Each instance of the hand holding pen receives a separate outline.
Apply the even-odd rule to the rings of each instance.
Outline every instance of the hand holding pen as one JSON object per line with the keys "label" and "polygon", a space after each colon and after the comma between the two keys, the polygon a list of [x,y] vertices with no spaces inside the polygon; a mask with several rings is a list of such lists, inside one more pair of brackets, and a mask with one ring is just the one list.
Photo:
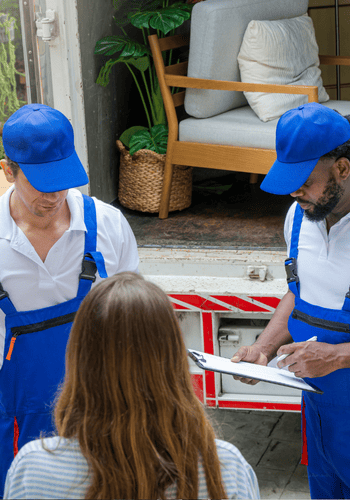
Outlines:
{"label": "hand holding pen", "polygon": [[[292,353],[287,353],[289,354],[283,354],[277,358],[277,363],[278,363],[283,360],[287,358]],[[317,336],[314,336],[312,337],[305,342],[317,341]],[[289,366],[290,365],[286,364],[282,367],[277,365],[279,369],[280,368],[281,368]]]}
{"label": "hand holding pen", "polygon": [[[281,358],[277,360],[277,365],[279,369],[288,366],[288,371],[293,372],[297,377],[302,378],[306,377],[311,378],[322,377],[342,367],[342,351],[344,351],[344,344],[337,344],[335,345],[324,342],[314,341],[318,339],[313,337],[307,341],[293,343],[284,345],[279,348],[277,353]],[[282,355],[284,356],[282,360]]]}

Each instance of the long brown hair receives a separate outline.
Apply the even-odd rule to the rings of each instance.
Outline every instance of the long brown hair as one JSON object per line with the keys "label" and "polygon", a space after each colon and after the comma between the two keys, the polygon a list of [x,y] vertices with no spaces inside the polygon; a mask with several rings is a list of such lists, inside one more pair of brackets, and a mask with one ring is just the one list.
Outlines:
{"label": "long brown hair", "polygon": [[135,273],[124,272],[103,281],[94,288],[83,301],[74,321],[67,350],[67,365],[65,381],[55,409],[55,420],[59,435],[68,438],[77,438],[82,452],[91,467],[91,481],[85,499],[104,499],[119,498],[148,499],[165,498],[165,489],[176,481],[178,498],[198,498],[198,460],[201,455],[205,472],[208,491],[211,498],[225,498],[213,430],[192,388],[185,346],[172,306],[165,293],[158,287]]}

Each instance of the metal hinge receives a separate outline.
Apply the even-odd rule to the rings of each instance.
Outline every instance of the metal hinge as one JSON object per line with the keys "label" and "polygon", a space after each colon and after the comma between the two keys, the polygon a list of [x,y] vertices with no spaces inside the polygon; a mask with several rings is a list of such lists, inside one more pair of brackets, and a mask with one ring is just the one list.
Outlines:
{"label": "metal hinge", "polygon": [[265,281],[267,273],[267,266],[248,266],[247,269],[247,275],[250,279],[255,280]]}
{"label": "metal hinge", "polygon": [[41,37],[44,42],[49,42],[56,36],[57,32],[57,23],[56,14],[54,10],[48,9],[46,12],[46,18],[40,18],[36,20],[37,33],[37,37]]}

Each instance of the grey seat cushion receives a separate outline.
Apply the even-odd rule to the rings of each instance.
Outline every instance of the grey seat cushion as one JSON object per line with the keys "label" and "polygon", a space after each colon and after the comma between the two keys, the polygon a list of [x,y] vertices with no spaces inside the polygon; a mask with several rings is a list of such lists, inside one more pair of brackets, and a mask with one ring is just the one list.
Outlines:
{"label": "grey seat cushion", "polygon": [[[262,122],[248,105],[243,107],[234,109],[209,118],[188,118],[180,122],[179,129],[179,140],[186,142],[193,142],[258,148],[275,149],[275,135],[278,119],[267,122]],[[350,101],[330,101],[322,104],[329,108],[338,110],[342,115],[350,114]]]}
{"label": "grey seat cushion", "polygon": [[[231,81],[240,81],[240,74],[237,61],[237,57],[247,25],[252,20],[272,20],[296,17],[307,13],[308,0],[206,0],[195,5],[192,12],[191,19],[190,52],[189,57],[188,76],[198,78],[213,79]],[[206,118],[248,104],[242,92],[232,92],[212,90],[186,89],[185,108],[189,115],[199,118]]]}

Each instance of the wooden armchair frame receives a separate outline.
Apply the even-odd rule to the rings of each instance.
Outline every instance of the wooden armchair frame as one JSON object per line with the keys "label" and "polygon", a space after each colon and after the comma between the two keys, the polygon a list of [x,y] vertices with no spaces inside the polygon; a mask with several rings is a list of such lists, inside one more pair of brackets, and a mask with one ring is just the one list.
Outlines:
{"label": "wooden armchair frame", "polygon": [[[267,174],[276,158],[276,151],[271,149],[242,147],[201,143],[178,141],[178,135],[179,125],[175,107],[184,104],[185,91],[173,94],[170,87],[225,90],[230,91],[238,91],[261,92],[308,95],[308,102],[318,102],[318,86],[301,86],[258,84],[217,80],[210,80],[187,77],[187,61],[165,67],[162,52],[188,46],[190,36],[178,35],[158,39],[157,35],[152,35],[148,37],[160,86],[169,127],[169,133],[161,201],[160,205],[159,216],[162,220],[168,217],[171,186],[174,164],[186,165],[190,166],[251,173],[251,182],[256,182],[258,174]],[[320,64],[343,65],[350,65],[350,57],[332,56],[320,56]]]}

